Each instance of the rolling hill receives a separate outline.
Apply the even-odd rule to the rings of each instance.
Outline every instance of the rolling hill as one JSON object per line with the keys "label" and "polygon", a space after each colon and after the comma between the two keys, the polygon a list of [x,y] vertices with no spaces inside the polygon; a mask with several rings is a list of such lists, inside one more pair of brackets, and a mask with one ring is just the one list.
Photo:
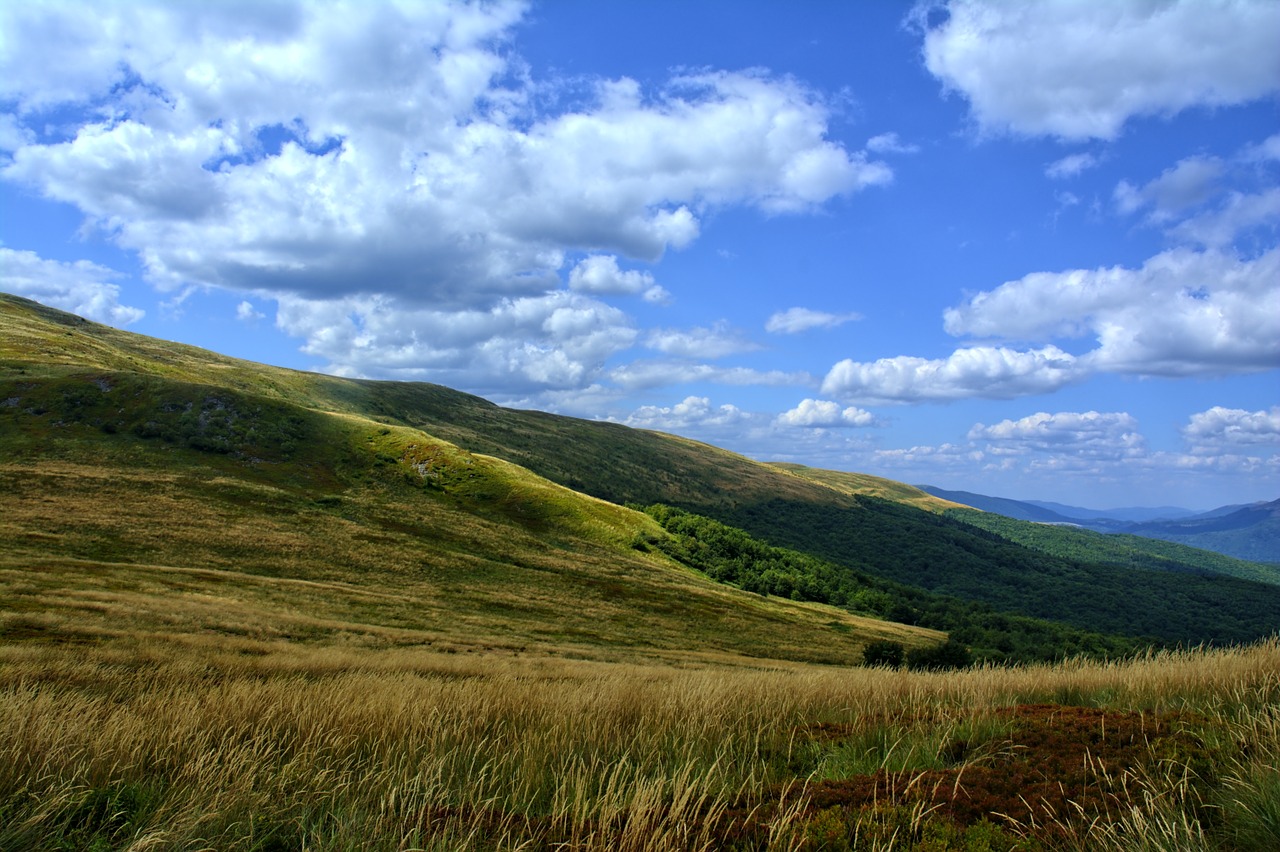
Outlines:
{"label": "rolling hill", "polygon": [[646,515],[567,489],[499,458],[473,453],[413,428],[360,417],[344,394],[359,398],[361,385],[231,361],[209,353],[119,332],[10,297],[3,297],[0,355],[0,639],[62,644],[139,641],[140,636],[188,643],[193,635],[246,648],[281,642],[364,648],[557,653],[596,657],[763,658],[856,664],[864,643],[888,638],[914,647],[938,643],[941,633],[852,615],[836,608],[754,595],[724,586],[635,542],[664,535]]}
{"label": "rolling hill", "polygon": [[[724,654],[838,662],[856,661],[865,642],[891,635],[916,646],[940,641],[942,635],[919,627],[954,629],[961,610],[972,620],[1008,618],[1010,647],[1038,634],[1045,653],[1061,653],[1072,629],[1180,642],[1243,642],[1280,630],[1280,588],[1230,577],[1182,575],[1053,556],[941,514],[949,504],[889,480],[765,464],[679,437],[532,411],[516,411],[437,385],[353,380],[267,367],[104,327],[18,298],[0,296],[0,472],[8,635],[115,636],[122,619],[161,634],[175,617],[212,634],[256,637],[343,636],[353,643],[565,648],[579,654]],[[810,601],[778,600],[723,585],[645,545],[666,533],[626,505],[664,504],[742,529],[766,543],[819,557],[852,582],[915,590],[891,613],[917,630]]]}

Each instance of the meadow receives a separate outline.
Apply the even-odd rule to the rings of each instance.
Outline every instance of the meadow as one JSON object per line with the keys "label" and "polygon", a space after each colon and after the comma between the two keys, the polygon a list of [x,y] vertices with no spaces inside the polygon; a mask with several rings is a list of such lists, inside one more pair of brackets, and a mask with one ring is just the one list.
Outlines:
{"label": "meadow", "polygon": [[594,660],[505,652],[449,654],[419,649],[317,647],[282,641],[142,634],[99,643],[10,643],[0,647],[0,849],[436,850],[957,849],[1272,850],[1280,843],[1280,642],[1240,648],[1157,653],[1125,662],[1087,662],[929,673],[749,660],[728,654],[695,662]]}
{"label": "meadow", "polygon": [[[881,850],[1273,850],[1280,847],[1280,664],[1275,584],[1067,561],[938,515],[944,506],[887,480],[768,466],[681,438],[499,407],[438,386],[345,380],[270,368],[116,331],[9,296],[0,302],[0,850]],[[866,648],[891,643],[911,658],[959,641],[979,660],[1025,661],[938,673],[865,667]],[[1077,626],[1029,618],[1022,600],[1002,611],[983,601],[1011,571],[1023,593]],[[689,519],[677,532],[619,503],[667,501],[722,517]],[[1215,646],[1146,652],[1144,623]],[[933,593],[959,576],[983,581],[968,599]],[[1119,636],[1095,636],[1099,619],[1125,627]]]}

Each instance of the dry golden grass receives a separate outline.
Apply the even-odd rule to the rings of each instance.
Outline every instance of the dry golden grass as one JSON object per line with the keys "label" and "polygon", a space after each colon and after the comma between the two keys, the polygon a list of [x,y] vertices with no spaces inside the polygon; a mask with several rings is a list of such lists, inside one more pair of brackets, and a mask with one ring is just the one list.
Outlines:
{"label": "dry golden grass", "polygon": [[[939,633],[854,616],[838,609],[760,597],[715,583],[660,556],[629,546],[636,535],[663,535],[645,515],[578,495],[495,460],[466,455],[483,497],[395,486],[397,476],[352,484],[327,502],[311,499],[311,490],[189,453],[183,464],[165,468],[108,460],[96,465],[70,460],[0,464],[0,605],[0,636],[58,641],[143,633],[195,633],[380,647],[399,644],[451,649],[556,648],[580,655],[618,659],[706,652],[856,664],[866,642],[889,638],[913,647],[942,640]],[[363,428],[398,459],[410,452],[425,453],[423,435],[364,423]]]}
{"label": "dry golden grass", "polygon": [[[1269,849],[1279,830],[1274,799],[1280,750],[1280,645],[1273,642],[1249,649],[1161,654],[1133,662],[926,674],[774,663],[751,668],[743,659],[670,665],[591,662],[525,654],[451,655],[404,649],[306,648],[295,643],[152,637],[103,645],[9,644],[0,656],[0,848],[239,849],[848,849],[916,848]],[[1017,824],[949,827],[906,795],[870,809],[813,809],[810,796],[818,781],[840,776],[837,758],[899,773],[940,766],[978,766],[1000,758],[1001,708],[1041,702],[1100,705],[1113,712],[1183,713],[1199,745],[1116,772],[1105,767],[1105,731],[1097,747],[1098,789],[1126,789],[1128,807],[1081,820],[1061,811]],[[951,755],[959,735],[988,741],[956,762]]]}
{"label": "dry golden grass", "polygon": [[909,505],[932,512],[941,513],[953,508],[962,508],[962,504],[936,497],[922,490],[906,484],[866,474],[819,469],[791,463],[772,463],[771,467],[782,470],[801,478],[824,485],[840,493],[852,495],[866,495]]}

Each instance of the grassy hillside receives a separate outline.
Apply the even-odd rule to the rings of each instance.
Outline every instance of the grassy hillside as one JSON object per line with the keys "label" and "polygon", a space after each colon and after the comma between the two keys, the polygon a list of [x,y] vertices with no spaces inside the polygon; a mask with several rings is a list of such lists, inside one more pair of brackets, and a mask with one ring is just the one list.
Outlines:
{"label": "grassy hillside", "polygon": [[806,479],[826,485],[841,493],[849,495],[865,495],[908,505],[933,512],[944,512],[950,509],[959,508],[962,504],[935,496],[919,488],[891,480],[865,474],[825,470],[789,463],[774,463],[773,466]]}
{"label": "grassy hillside", "polygon": [[[866,588],[852,586],[854,562],[929,572],[930,558],[992,574],[1024,558],[1027,590],[1079,565],[1046,557],[936,514],[825,485],[689,441],[545,415],[511,412],[442,388],[355,382],[257,367],[104,328],[0,296],[0,849],[426,850],[1001,850],[1272,850],[1280,843],[1279,647],[1274,640],[1236,648],[941,674],[818,664],[858,662],[865,642],[888,639],[919,651],[941,643],[941,634],[719,584],[703,573],[751,568],[830,581],[832,591],[885,591],[891,583],[865,572]],[[662,491],[809,545],[824,539],[847,560],[820,564],[707,520],[671,537],[649,516],[571,490],[518,465],[407,421],[452,418],[452,434],[533,460],[561,441],[544,465],[603,490],[602,458],[618,458],[617,494]],[[1112,570],[1112,577],[1147,580],[1162,573]],[[920,608],[942,600],[913,589]]]}
{"label": "grassy hillside", "polygon": [[[443,441],[461,453],[500,458],[569,489],[617,504],[664,503],[714,518],[769,542],[820,556],[848,571],[863,572],[929,591],[967,598],[1010,613],[1063,621],[1083,630],[1157,637],[1165,641],[1246,641],[1280,630],[1280,590],[1233,582],[1188,585],[1185,578],[1053,558],[915,506],[870,498],[850,476],[807,474],[767,465],[697,442],[611,424],[501,408],[483,400],[430,384],[356,381],[268,368],[106,328],[11,297],[0,299],[6,333],[0,341],[0,366],[10,383],[0,390],[0,413],[17,421],[31,418],[29,441],[34,452],[49,459],[46,437],[71,434],[55,423],[73,423],[78,435],[134,448],[160,446],[204,453],[202,465],[218,464],[238,477],[257,476],[280,488],[269,472],[287,461],[305,500],[327,487],[329,499],[348,500],[342,464],[348,464],[360,482],[370,464],[401,488],[408,471],[439,512],[456,491],[440,490],[419,466],[432,463],[403,451],[381,452],[361,437],[317,443],[306,430],[332,428],[344,415],[363,429],[411,430],[424,445]],[[481,491],[462,513],[527,529],[541,510],[532,502],[514,503],[524,515],[498,511],[509,503]],[[70,460],[93,464],[100,451],[87,441]],[[309,455],[319,447],[343,448],[341,457],[317,459]],[[484,548],[484,536],[476,534],[467,547]]]}
{"label": "grassy hillside", "polygon": [[[563,488],[501,459],[475,454],[415,429],[285,402],[290,387],[308,388],[312,377],[267,370],[259,395],[251,371],[232,362],[226,384],[209,383],[224,368],[193,351],[124,336],[129,348],[102,343],[122,334],[98,327],[79,335],[75,321],[40,326],[44,311],[6,300],[6,318],[27,313],[27,326],[6,322],[0,352],[0,639],[62,643],[133,642],[140,636],[210,635],[232,640],[326,642],[373,648],[528,649],[614,658],[636,655],[731,655],[856,664],[866,642],[889,637],[915,645],[941,642],[941,634],[854,616],[830,607],[773,599],[725,588],[655,552],[637,551],[635,541],[664,535],[645,515]],[[23,358],[33,331],[43,335],[35,358]],[[73,356],[94,362],[91,368],[72,365]],[[109,368],[131,362],[139,372]]]}

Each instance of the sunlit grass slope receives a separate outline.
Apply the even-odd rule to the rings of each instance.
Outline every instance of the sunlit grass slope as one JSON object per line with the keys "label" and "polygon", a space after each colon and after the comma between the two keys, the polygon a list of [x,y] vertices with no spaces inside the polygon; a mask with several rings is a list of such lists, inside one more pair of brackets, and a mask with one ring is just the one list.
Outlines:
{"label": "sunlit grass slope", "polygon": [[193,635],[377,647],[532,650],[601,657],[723,654],[855,664],[866,641],[890,638],[912,645],[941,641],[940,634],[850,615],[842,610],[761,597],[721,586],[666,559],[646,543],[666,535],[643,514],[559,486],[506,461],[472,453],[413,428],[319,409],[327,379],[265,368],[260,380],[249,366],[81,322],[16,300],[6,299],[0,367],[0,639],[46,642],[132,642],[141,634],[184,640]]}
{"label": "sunlit grass slope", "polygon": [[841,493],[852,495],[864,495],[909,505],[932,512],[939,513],[960,507],[960,504],[936,497],[915,487],[903,483],[866,474],[819,469],[791,463],[774,463],[773,466],[805,479],[825,485]]}

